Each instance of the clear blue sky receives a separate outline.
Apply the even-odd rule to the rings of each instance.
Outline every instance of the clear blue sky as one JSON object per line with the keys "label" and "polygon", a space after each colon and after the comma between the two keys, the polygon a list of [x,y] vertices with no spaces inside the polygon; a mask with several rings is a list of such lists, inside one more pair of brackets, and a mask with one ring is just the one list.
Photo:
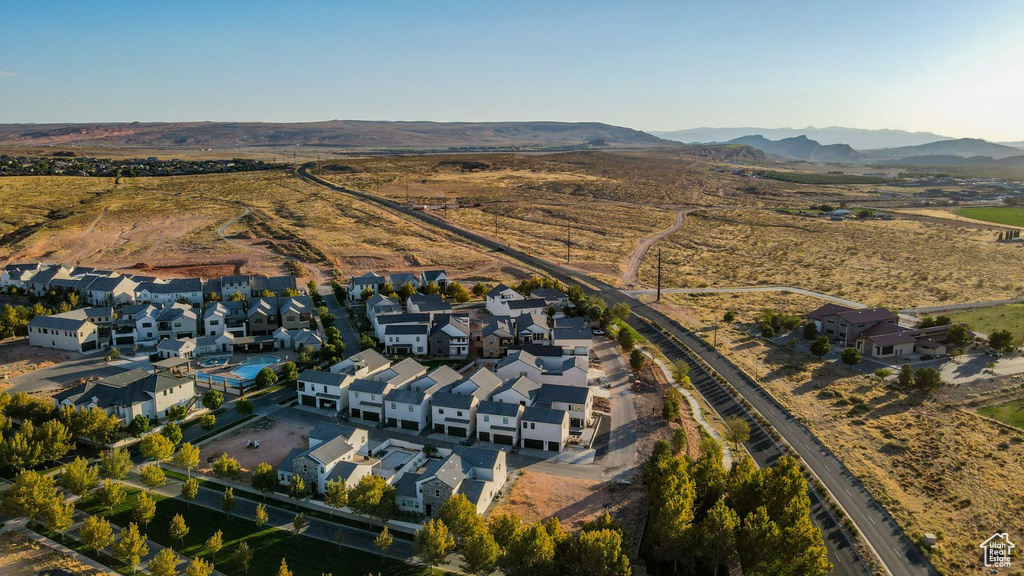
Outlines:
{"label": "clear blue sky", "polygon": [[508,120],[599,121],[648,130],[667,130],[701,126],[822,127],[894,128],[1000,140],[1024,140],[1024,1],[820,2],[481,2],[467,2],[11,2],[0,13],[0,122],[182,121],[187,120],[305,121],[336,119],[471,121]]}

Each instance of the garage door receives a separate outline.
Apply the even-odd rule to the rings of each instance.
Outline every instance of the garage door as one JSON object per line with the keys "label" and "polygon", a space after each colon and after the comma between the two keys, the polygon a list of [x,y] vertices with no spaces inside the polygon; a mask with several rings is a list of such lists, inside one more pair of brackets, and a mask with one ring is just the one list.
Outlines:
{"label": "garage door", "polygon": [[398,419],[394,418],[387,418],[387,425],[390,427],[397,427],[398,425]]}
{"label": "garage door", "polygon": [[302,406],[308,406],[315,407],[316,403],[316,397],[303,395],[302,397]]}
{"label": "garage door", "polygon": [[478,436],[480,441],[486,442],[490,441],[490,434],[487,432],[480,432]]}
{"label": "garage door", "polygon": [[548,450],[551,451],[560,451],[560,446],[559,442],[549,441],[548,442]]}
{"label": "garage door", "polygon": [[361,411],[358,409],[351,409],[351,417],[354,418],[361,418]]}
{"label": "garage door", "polygon": [[444,425],[442,424],[434,424],[433,431],[436,433],[444,433]]}
{"label": "garage door", "polygon": [[402,429],[409,430],[419,430],[420,423],[418,421],[402,420],[401,425]]}
{"label": "garage door", "polygon": [[523,438],[523,447],[527,448],[539,449],[544,450],[544,441],[536,439],[527,439]]}
{"label": "garage door", "polygon": [[364,419],[369,421],[378,422],[380,421],[380,414],[376,412],[364,411],[362,417]]}
{"label": "garage door", "polygon": [[448,426],[448,434],[452,436],[463,437],[467,437],[467,429],[464,427]]}
{"label": "garage door", "polygon": [[95,341],[90,341],[82,343],[82,351],[88,351],[93,350],[97,348],[97,342]]}
{"label": "garage door", "polygon": [[514,438],[512,435],[494,434],[494,443],[503,445],[514,446]]}

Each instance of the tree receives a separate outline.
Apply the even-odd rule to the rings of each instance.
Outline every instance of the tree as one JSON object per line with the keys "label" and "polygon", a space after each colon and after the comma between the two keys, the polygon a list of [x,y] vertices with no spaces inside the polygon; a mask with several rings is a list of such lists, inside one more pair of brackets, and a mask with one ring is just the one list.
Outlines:
{"label": "tree", "polygon": [[216,417],[212,414],[205,414],[199,418],[199,424],[200,428],[206,431],[209,431],[215,428],[216,424]]}
{"label": "tree", "polygon": [[41,461],[56,461],[63,457],[66,453],[75,448],[70,431],[63,423],[56,419],[46,421],[39,427],[34,436],[33,441],[39,447]]}
{"label": "tree", "polygon": [[151,576],[177,576],[178,573],[176,567],[178,563],[178,559],[173,549],[169,548],[164,548],[157,552],[147,565],[146,569]]}
{"label": "tree", "polygon": [[373,475],[368,475],[362,477],[354,488],[349,492],[349,507],[355,512],[359,514],[369,516],[373,515],[384,496],[387,485],[386,481],[381,477]]}
{"label": "tree", "polygon": [[215,411],[220,407],[224,400],[223,392],[211,389],[204,393],[202,400],[202,405],[211,411]]}
{"label": "tree", "polygon": [[268,462],[260,462],[254,469],[252,473],[251,486],[265,495],[277,488],[278,482],[276,473],[273,467]]}
{"label": "tree", "polygon": [[288,495],[297,500],[304,498],[307,494],[307,488],[304,480],[299,474],[292,474],[292,476],[288,488]]}
{"label": "tree", "polygon": [[62,540],[65,531],[73,525],[74,521],[74,513],[75,507],[74,502],[70,502],[62,494],[58,497],[53,499],[45,511],[44,518],[45,524],[49,530],[60,534]]}
{"label": "tree", "polygon": [[478,297],[482,297],[487,293],[488,289],[487,285],[486,285],[481,282],[477,282],[472,288],[472,292],[473,296]]}
{"label": "tree", "polygon": [[734,444],[734,448],[738,450],[739,444],[745,443],[749,438],[750,428],[746,421],[737,416],[733,415],[728,417],[725,422],[726,424],[726,439]]}
{"label": "tree", "polygon": [[185,419],[188,411],[186,406],[180,404],[176,404],[167,409],[166,414],[166,418],[171,422],[177,422]]}
{"label": "tree", "polygon": [[182,483],[181,490],[181,494],[189,503],[197,496],[199,485],[198,480],[194,478],[190,478]]}
{"label": "tree", "polygon": [[185,572],[185,576],[210,576],[214,567],[213,563],[204,560],[200,558],[194,558],[188,565]]}
{"label": "tree", "polygon": [[267,388],[275,384],[279,378],[276,373],[271,367],[265,367],[260,370],[255,379],[256,388]]}
{"label": "tree", "polygon": [[218,530],[205,541],[205,549],[212,555],[215,561],[217,551],[221,550],[223,546],[223,535],[222,530]]}
{"label": "tree", "polygon": [[717,576],[721,566],[725,565],[727,574],[728,566],[732,564],[732,559],[735,554],[735,532],[740,523],[738,517],[734,511],[728,508],[723,500],[718,500],[700,523],[696,527],[696,537],[698,550],[710,565],[713,574]]}
{"label": "tree", "polygon": [[184,443],[178,449],[172,459],[172,463],[177,466],[186,470],[189,478],[191,478],[191,470],[197,467],[199,463],[200,449],[198,446],[194,446],[190,443]]}
{"label": "tree", "polygon": [[140,478],[145,486],[146,485],[150,492],[157,487],[163,486],[166,482],[166,477],[162,469],[158,466],[154,464],[150,464],[140,468]]}
{"label": "tree", "polygon": [[333,516],[333,510],[347,505],[349,493],[347,485],[343,480],[337,479],[332,479],[327,482],[324,497],[324,501],[331,509],[331,516]]}
{"label": "tree", "polygon": [[82,527],[79,532],[79,538],[84,545],[97,553],[113,543],[114,537],[109,521],[101,517],[89,515],[85,519]]}
{"label": "tree", "polygon": [[236,505],[236,502],[232,487],[227,487],[223,493],[221,501],[221,508],[226,512],[226,516],[230,517],[231,512]]}
{"label": "tree", "polygon": [[455,546],[454,540],[444,523],[439,520],[431,519],[424,524],[422,529],[416,532],[414,543],[415,554],[422,562],[430,566],[432,574],[435,566],[442,563]]}
{"label": "tree", "polygon": [[685,429],[680,427],[674,429],[671,441],[672,451],[675,454],[679,454],[685,452],[688,444],[688,440]]}
{"label": "tree", "polygon": [[72,493],[79,496],[83,496],[96,487],[100,471],[98,466],[89,466],[87,460],[82,457],[77,457],[74,461],[65,466],[59,477],[58,484]]}
{"label": "tree", "polygon": [[381,551],[382,559],[386,559],[386,553],[393,543],[394,539],[386,526],[385,526],[375,539],[373,544]]}
{"label": "tree", "polygon": [[152,520],[155,515],[156,509],[155,503],[148,493],[142,491],[137,498],[133,512],[134,519],[145,528],[148,524]]}
{"label": "tree", "polygon": [[688,375],[690,368],[689,364],[683,360],[677,360],[672,365],[672,377],[675,382],[681,385],[688,381]]}
{"label": "tree", "polygon": [[173,422],[170,422],[165,425],[161,431],[161,434],[169,440],[174,446],[181,442],[183,436],[181,428],[179,425]]}
{"label": "tree", "polygon": [[100,489],[98,493],[98,500],[102,506],[112,512],[113,508],[119,505],[125,500],[127,493],[123,485],[117,481],[112,481],[108,479]]}
{"label": "tree", "polygon": [[276,576],[293,576],[293,572],[288,569],[286,562],[283,557]]}
{"label": "tree", "polygon": [[257,526],[261,528],[264,525],[269,521],[269,515],[266,508],[264,504],[261,503],[257,505],[255,513],[255,522]]}
{"label": "tree", "polygon": [[343,528],[338,528],[335,532],[334,536],[334,540],[340,551],[345,539],[345,533]]}
{"label": "tree", "polygon": [[35,521],[42,518],[53,501],[57,499],[57,491],[54,485],[53,477],[29,470],[20,472],[15,479],[14,485],[3,493],[2,510],[7,516],[26,516]]}
{"label": "tree", "polygon": [[568,559],[565,563],[570,576],[630,576],[631,572],[628,557],[622,550],[622,534],[620,530],[604,529],[581,532],[573,539],[569,547]]}
{"label": "tree", "polygon": [[810,352],[817,357],[822,358],[831,350],[831,342],[828,336],[822,334],[813,340],[810,346]]}
{"label": "tree", "polygon": [[119,448],[117,449],[102,452],[100,456],[100,473],[102,477],[110,479],[120,480],[126,477],[132,466],[131,456],[125,448]]}
{"label": "tree", "polygon": [[499,562],[501,568],[506,576],[545,576],[552,573],[555,550],[554,542],[544,526],[538,522],[531,526],[518,531],[512,539],[503,558]]}
{"label": "tree", "polygon": [[223,478],[232,478],[237,476],[240,471],[240,466],[237,460],[228,456],[226,453],[222,453],[222,455],[214,461],[212,469],[215,476]]}
{"label": "tree", "polygon": [[816,326],[814,322],[805,322],[803,329],[803,338],[806,340],[813,340],[817,338],[819,334]]}
{"label": "tree", "polygon": [[629,317],[631,313],[630,306],[625,303],[615,303],[611,308],[613,316],[619,320],[626,321]]}
{"label": "tree", "polygon": [[515,514],[509,513],[492,516],[487,526],[488,531],[493,535],[496,542],[503,549],[507,549],[516,533],[521,528],[521,521]]}
{"label": "tree", "polygon": [[183,543],[184,537],[188,534],[190,530],[181,514],[176,514],[171,521],[168,533],[169,537],[173,539],[178,539]]}
{"label": "tree", "polygon": [[957,325],[951,325],[947,331],[947,340],[951,346],[958,348],[965,346],[970,341],[970,337],[965,327],[959,324]]}
{"label": "tree", "polygon": [[914,381],[917,387],[921,389],[930,391],[939,387],[942,385],[941,373],[937,369],[928,367],[917,369],[914,375]]}
{"label": "tree", "polygon": [[143,439],[139,446],[140,453],[146,457],[158,463],[165,461],[173,455],[174,451],[174,444],[166,437],[160,434],[150,434]]}
{"label": "tree", "polygon": [[623,350],[627,352],[631,351],[635,345],[635,340],[633,335],[631,331],[624,328],[619,331],[618,340]]}
{"label": "tree", "polygon": [[241,398],[236,402],[235,409],[237,413],[241,415],[246,416],[250,414],[254,411],[254,407],[252,403],[249,399],[245,398]]}
{"label": "tree", "polygon": [[140,414],[134,417],[126,429],[133,437],[138,438],[149,432],[152,428],[149,418]]}
{"label": "tree", "polygon": [[762,323],[760,326],[760,331],[763,338],[769,339],[773,338],[776,334],[776,330],[771,324],[767,323]]}
{"label": "tree", "polygon": [[667,390],[663,403],[662,415],[665,420],[669,422],[675,421],[679,419],[683,401],[683,395],[679,390],[670,387]]}
{"label": "tree", "polygon": [[478,530],[466,539],[462,552],[462,562],[461,567],[466,573],[484,576],[493,573],[501,556],[502,550],[491,533],[485,530]]}
{"label": "tree", "polygon": [[861,362],[862,358],[861,352],[856,347],[848,347],[842,352],[841,359],[843,363],[850,367]]}
{"label": "tree", "polygon": [[634,372],[639,372],[643,369],[647,362],[647,356],[639,349],[633,349],[630,355],[630,366]]}
{"label": "tree", "polygon": [[247,575],[248,571],[248,568],[254,554],[252,549],[244,540],[237,546],[234,558],[235,562],[242,566]]}
{"label": "tree", "polygon": [[913,367],[906,363],[901,369],[898,379],[899,386],[906,388],[912,388],[915,384],[915,373]]}
{"label": "tree", "polygon": [[426,285],[422,288],[423,293],[427,295],[433,295],[440,294],[440,288],[435,282],[431,281]]}
{"label": "tree", "polygon": [[723,316],[723,321],[726,323],[731,323],[735,321],[736,317],[736,313],[731,310],[727,310]]}
{"label": "tree", "polygon": [[446,526],[457,542],[462,542],[469,536],[483,527],[482,521],[477,513],[476,508],[463,494],[457,493],[449,497],[442,506],[438,514],[438,518]]}
{"label": "tree", "polygon": [[[294,362],[286,362],[281,366],[282,374],[282,378],[287,381],[293,381],[297,380],[299,373],[297,366]],[[332,327],[329,329],[338,330]]]}
{"label": "tree", "polygon": [[1006,353],[1011,353],[1014,349],[1014,339],[1012,333],[1004,329],[994,330],[989,336],[989,344],[994,350]]}
{"label": "tree", "polygon": [[126,565],[131,567],[134,574],[142,557],[146,556],[150,550],[146,543],[147,537],[139,533],[138,526],[133,522],[126,528],[122,528],[120,532],[120,538],[113,546],[114,557],[121,561]]}

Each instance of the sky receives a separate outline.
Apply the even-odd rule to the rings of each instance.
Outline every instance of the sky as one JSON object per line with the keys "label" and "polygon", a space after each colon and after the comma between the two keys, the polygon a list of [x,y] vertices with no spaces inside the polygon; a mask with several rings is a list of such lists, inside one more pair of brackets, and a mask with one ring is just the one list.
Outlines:
{"label": "sky", "polygon": [[547,1],[347,2],[103,2],[17,2],[5,4],[0,22],[0,123],[163,121],[247,121],[292,122],[338,119],[464,121],[595,121],[647,130],[669,130],[707,126],[892,128],[998,141],[1024,141],[1024,2],[992,0],[981,2],[946,1],[600,2]]}

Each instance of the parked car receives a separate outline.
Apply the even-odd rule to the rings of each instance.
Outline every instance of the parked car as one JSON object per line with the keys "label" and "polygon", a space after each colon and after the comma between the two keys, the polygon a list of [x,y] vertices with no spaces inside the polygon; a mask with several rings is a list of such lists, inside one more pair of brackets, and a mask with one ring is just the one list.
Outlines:
{"label": "parked car", "polygon": [[595,335],[604,335],[607,333],[603,330],[598,328],[594,328],[593,330],[592,328],[592,334]]}

